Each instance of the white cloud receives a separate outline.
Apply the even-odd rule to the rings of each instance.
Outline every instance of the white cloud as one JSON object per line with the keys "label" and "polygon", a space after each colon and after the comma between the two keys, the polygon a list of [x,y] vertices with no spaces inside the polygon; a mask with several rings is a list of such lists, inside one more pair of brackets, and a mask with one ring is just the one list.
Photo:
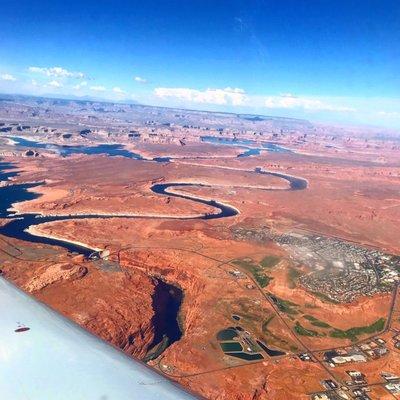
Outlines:
{"label": "white cloud", "polygon": [[127,93],[119,87],[115,87],[111,90],[115,93],[120,95],[124,95]]}
{"label": "white cloud", "polygon": [[98,92],[102,92],[106,91],[106,88],[103,86],[92,86],[91,85],[90,90]]}
{"label": "white cloud", "polygon": [[378,113],[380,116],[392,118],[400,118],[400,112],[392,111],[379,111]]}
{"label": "white cloud", "polygon": [[31,85],[36,86],[38,86],[38,82],[36,80],[32,79],[31,81]]}
{"label": "white cloud", "polygon": [[147,79],[144,78],[139,76],[135,76],[137,77],[134,77],[134,80],[139,83],[147,83]]}
{"label": "white cloud", "polygon": [[329,111],[350,112],[357,111],[353,108],[333,105],[328,103],[323,102],[322,100],[310,98],[302,97],[298,97],[289,93],[276,96],[272,96],[266,97],[264,103],[265,107],[269,108],[292,109],[301,109],[311,111]]}
{"label": "white cloud", "polygon": [[83,87],[85,87],[89,84],[88,83],[87,81],[84,81],[80,83],[72,87],[74,88],[72,89],[79,90]]}
{"label": "white cloud", "polygon": [[63,84],[55,80],[51,81],[46,85],[56,88],[59,88],[63,87]]}
{"label": "white cloud", "polygon": [[8,81],[15,81],[17,80],[13,75],[9,74],[5,73],[7,74],[3,74],[0,76],[1,80]]}
{"label": "white cloud", "polygon": [[77,72],[69,71],[61,67],[38,67],[32,66],[28,68],[29,72],[42,74],[48,76],[48,77],[77,78],[81,79],[85,77],[85,74],[81,72]]}
{"label": "white cloud", "polygon": [[247,97],[243,89],[226,87],[225,89],[211,89],[209,88],[203,91],[187,88],[161,88],[163,87],[154,89],[154,95],[160,98],[174,98],[195,103],[203,103],[221,105],[243,105],[247,102]]}

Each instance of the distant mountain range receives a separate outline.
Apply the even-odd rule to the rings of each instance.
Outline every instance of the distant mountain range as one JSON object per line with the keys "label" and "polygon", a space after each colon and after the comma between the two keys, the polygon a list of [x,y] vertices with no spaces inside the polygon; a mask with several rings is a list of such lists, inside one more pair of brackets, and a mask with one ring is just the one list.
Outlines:
{"label": "distant mountain range", "polygon": [[177,112],[181,112],[185,114],[199,114],[226,117],[231,117],[252,122],[262,122],[291,123],[310,127],[312,125],[308,120],[288,117],[271,116],[256,114],[241,114],[229,112],[217,111],[209,111],[194,109],[185,109],[173,107],[168,107],[145,105],[133,100],[116,101],[112,101],[105,99],[91,96],[57,95],[57,97],[50,95],[37,96],[18,94],[0,94],[0,101],[22,102],[26,101],[34,103],[39,106],[46,104],[56,106],[67,106],[75,104],[96,105],[102,104],[110,106],[115,105],[123,106],[124,105],[136,106],[145,108],[163,110],[172,110]]}
{"label": "distant mountain range", "polygon": [[138,105],[141,104],[133,100],[123,101],[111,101],[103,98],[91,96],[79,96],[69,95],[65,96],[61,95],[57,95],[57,97],[50,95],[37,96],[18,94],[0,94],[0,101],[17,101],[30,100],[39,102],[52,101],[56,104],[60,104],[64,100],[66,105],[71,102],[94,103],[117,104],[131,104]]}

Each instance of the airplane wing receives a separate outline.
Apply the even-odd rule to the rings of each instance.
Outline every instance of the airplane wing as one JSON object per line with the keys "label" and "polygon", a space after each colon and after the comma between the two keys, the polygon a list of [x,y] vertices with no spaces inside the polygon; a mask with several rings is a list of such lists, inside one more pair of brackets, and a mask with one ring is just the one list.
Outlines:
{"label": "airplane wing", "polygon": [[79,326],[23,292],[0,276],[0,399],[5,400],[128,400],[169,399],[186,400],[198,398],[142,363],[131,358],[102,340],[79,327]]}

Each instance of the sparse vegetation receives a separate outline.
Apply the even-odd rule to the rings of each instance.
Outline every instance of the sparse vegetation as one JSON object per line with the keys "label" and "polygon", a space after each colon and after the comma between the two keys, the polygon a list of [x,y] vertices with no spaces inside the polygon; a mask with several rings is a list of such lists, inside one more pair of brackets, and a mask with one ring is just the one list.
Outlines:
{"label": "sparse vegetation", "polygon": [[360,335],[377,333],[383,330],[385,326],[385,318],[381,318],[376,321],[370,325],[362,327],[355,327],[345,330],[335,329],[329,333],[331,337],[336,338],[348,339],[352,341],[356,341]]}
{"label": "sparse vegetation", "polygon": [[318,327],[325,328],[329,328],[330,326],[330,325],[322,321],[316,320],[318,321],[312,321],[311,324]]}
{"label": "sparse vegetation", "polygon": [[321,335],[317,332],[313,330],[304,328],[299,322],[296,322],[294,329],[295,332],[300,335],[303,336],[316,337]]}
{"label": "sparse vegetation", "polygon": [[305,303],[305,308],[313,309],[317,308],[317,306],[311,303]]}
{"label": "sparse vegetation", "polygon": [[253,274],[254,277],[258,283],[262,288],[266,287],[273,278],[262,274]]}
{"label": "sparse vegetation", "polygon": [[320,320],[310,315],[304,315],[303,317],[309,321],[312,325],[323,328],[330,328],[331,326],[327,323]]}
{"label": "sparse vegetation", "polygon": [[267,333],[268,329],[268,326],[272,321],[275,317],[275,315],[272,315],[270,316],[266,319],[263,321],[262,326],[262,331],[263,333]]}
{"label": "sparse vegetation", "polygon": [[330,297],[320,292],[311,292],[312,294],[320,299],[325,302],[336,304],[339,304],[339,302],[330,298]]}
{"label": "sparse vegetation", "polygon": [[280,260],[280,258],[276,256],[265,256],[260,262],[261,267],[266,268],[271,268],[275,266]]}
{"label": "sparse vegetation", "polygon": [[295,288],[297,279],[302,275],[301,272],[294,268],[289,268],[288,273],[288,284],[289,288]]}
{"label": "sparse vegetation", "polygon": [[294,307],[298,307],[296,306],[298,305],[290,301],[279,298],[275,296],[271,296],[271,297],[278,308],[278,310],[287,314],[295,315],[299,313]]}
{"label": "sparse vegetation", "polygon": [[291,342],[289,342],[281,337],[276,335],[273,333],[268,329],[265,329],[267,330],[263,331],[264,335],[264,339],[269,345],[278,347],[287,350],[296,351],[299,349]]}
{"label": "sparse vegetation", "polygon": [[265,274],[262,267],[259,265],[251,261],[248,261],[243,259],[241,260],[236,260],[232,262],[234,264],[242,268],[251,273],[254,278],[257,282],[262,288],[266,287],[271,280],[273,278]]}

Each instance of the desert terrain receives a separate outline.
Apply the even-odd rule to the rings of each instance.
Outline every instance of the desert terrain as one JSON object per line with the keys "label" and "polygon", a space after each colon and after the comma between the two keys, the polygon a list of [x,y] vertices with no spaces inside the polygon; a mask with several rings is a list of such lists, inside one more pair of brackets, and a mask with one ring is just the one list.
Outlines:
{"label": "desert terrain", "polygon": [[113,104],[8,98],[0,105],[0,165],[1,183],[0,270],[4,277],[94,334],[153,367],[208,400],[354,399],[367,394],[372,399],[400,398],[395,389],[400,380],[400,244],[400,145],[397,133],[370,128],[325,126],[308,121]]}

